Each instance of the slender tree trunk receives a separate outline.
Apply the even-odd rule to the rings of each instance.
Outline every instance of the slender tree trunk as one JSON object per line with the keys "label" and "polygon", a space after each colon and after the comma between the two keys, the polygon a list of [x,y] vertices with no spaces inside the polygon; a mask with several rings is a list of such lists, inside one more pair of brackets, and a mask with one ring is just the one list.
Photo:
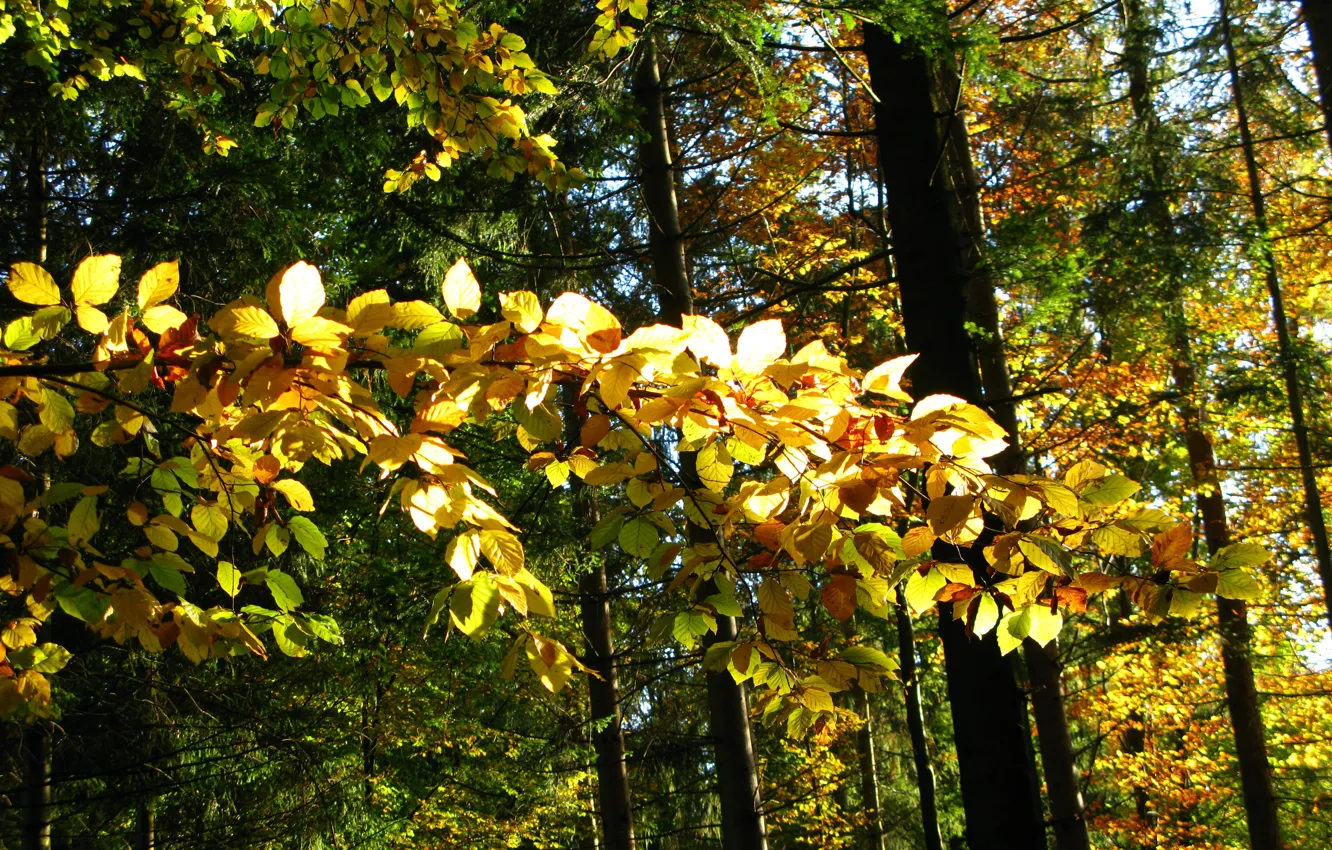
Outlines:
{"label": "slender tree trunk", "polygon": [[136,813],[135,836],[135,850],[155,850],[155,809],[153,800],[149,799],[140,803]]}
{"label": "slender tree trunk", "polygon": [[[910,374],[916,397],[945,392],[977,404],[982,400],[972,341],[968,333],[966,237],[940,158],[944,150],[935,105],[936,82],[931,63],[907,42],[901,43],[874,25],[866,25],[864,42],[872,86],[879,99],[875,109],[879,162],[885,182],[907,347],[920,355]],[[1043,816],[1024,694],[1018,683],[1012,659],[1002,656],[995,640],[973,641],[945,610],[940,620],[970,850],[1045,847]],[[981,550],[983,539],[966,553],[980,580],[987,568]]]}
{"label": "slender tree trunk", "polygon": [[1221,0],[1221,30],[1246,169],[1254,224],[1261,248],[1258,263],[1263,269],[1271,303],[1272,320],[1278,336],[1278,350],[1297,450],[1304,493],[1304,511],[1324,592],[1329,623],[1332,627],[1332,557],[1304,414],[1300,376],[1290,328],[1284,306],[1282,289],[1270,240],[1265,202],[1231,28],[1228,4]]}
{"label": "slender tree trunk", "polygon": [[[1129,716],[1130,725],[1123,734],[1123,750],[1131,754],[1143,754],[1146,750],[1146,742],[1145,719],[1140,711],[1135,710]],[[1134,785],[1135,816],[1144,828],[1155,827],[1155,817],[1150,807],[1150,799],[1144,785]]]}
{"label": "slender tree trunk", "polygon": [[[21,736],[25,789],[24,805],[25,809],[22,845],[25,850],[51,850],[51,801],[52,730],[50,721],[38,721],[24,725]],[[28,221],[30,249],[36,262],[43,263],[47,260],[47,188],[44,169],[45,153],[40,127],[30,150],[27,178],[29,197]],[[50,489],[49,472],[44,472],[44,489]]]}
{"label": "slender tree trunk", "polygon": [[28,221],[28,237],[34,261],[40,264],[46,262],[48,249],[47,240],[48,196],[45,169],[44,129],[37,128],[29,153],[29,162],[26,176],[29,198]]}
{"label": "slender tree trunk", "polygon": [[51,850],[51,731],[49,722],[41,721],[23,726],[22,743],[25,791],[24,798],[23,850]]}
{"label": "slender tree trunk", "polygon": [[[650,245],[660,321],[679,326],[683,315],[692,312],[692,293],[687,271],[672,169],[665,107],[654,45],[649,37],[643,39],[634,92],[642,112],[644,139],[639,148],[642,188],[650,222]],[[746,688],[724,671],[706,673],[710,733],[713,740],[721,811],[722,844],[725,850],[767,850],[767,832],[752,734]],[[687,493],[703,490],[696,468],[696,452],[679,452],[681,482]],[[716,633],[703,636],[703,647],[737,639],[736,618],[718,615]],[[686,529],[692,543],[716,540],[711,529],[692,524]],[[717,591],[711,579],[701,584],[698,594],[703,599]]]}
{"label": "slender tree trunk", "polygon": [[[1251,661],[1251,631],[1243,601],[1216,599],[1226,695],[1231,717],[1251,846],[1255,850],[1277,850],[1281,847],[1279,813],[1272,783],[1264,729]],[[1209,554],[1230,543],[1225,506],[1216,469],[1212,444],[1203,423],[1188,325],[1174,257],[1162,264],[1176,280],[1172,281],[1173,299],[1166,311],[1172,362],[1172,381],[1181,399],[1178,406],[1196,501]],[[1130,101],[1148,147],[1151,183],[1144,192],[1144,208],[1155,239],[1168,246],[1174,242],[1176,230],[1165,194],[1170,178],[1160,151],[1159,126],[1150,81],[1150,60],[1154,42],[1140,0],[1132,0],[1126,6],[1125,58],[1130,78]],[[1222,4],[1222,26],[1255,207],[1255,214],[1265,238],[1265,218],[1232,45],[1226,9]],[[1265,261],[1282,350],[1283,367],[1288,361],[1288,338],[1284,332],[1284,312],[1280,306],[1280,290],[1270,249],[1265,247]],[[1146,795],[1141,789],[1136,795],[1140,817],[1145,817]],[[1292,370],[1287,379],[1298,394],[1298,378]],[[1317,512],[1318,526],[1322,530],[1321,507]],[[1129,743],[1142,744],[1141,733]],[[1304,468],[1312,479],[1311,463]]]}
{"label": "slender tree trunk", "polygon": [[928,748],[921,695],[919,673],[916,663],[913,625],[908,610],[903,586],[897,586],[896,625],[898,640],[899,674],[903,682],[908,729],[911,745],[920,804],[925,850],[942,850],[943,842],[938,818],[935,776]]}
{"label": "slender tree trunk", "polygon": [[640,40],[642,54],[638,61],[634,83],[634,94],[642,114],[640,120],[643,137],[639,147],[639,165],[641,173],[641,190],[648,213],[649,249],[660,316],[671,323],[672,317],[692,313],[692,292],[689,282],[676,194],[667,118],[656,51],[652,36]]}
{"label": "slender tree trunk", "polygon": [[857,747],[860,777],[862,807],[866,815],[866,834],[868,847],[872,850],[886,850],[883,831],[876,755],[874,743],[874,728],[871,704],[867,693],[857,685],[853,689],[856,711],[864,720],[857,734]]}
{"label": "slender tree trunk", "polygon": [[[582,573],[579,579],[579,600],[582,632],[588,649],[582,660],[595,674],[587,677],[593,730],[591,737],[595,754],[602,839],[607,850],[632,850],[634,846],[632,800],[625,759],[625,746],[619,702],[618,678],[614,655],[613,631],[605,563],[598,557],[593,565]],[[573,519],[579,539],[585,539],[599,518],[592,490],[574,476],[570,481]],[[570,409],[566,417],[565,442],[567,446],[577,446],[583,417],[575,413],[576,385],[567,385],[565,389],[566,403]]]}
{"label": "slender tree trunk", "polygon": [[1312,56],[1318,87],[1318,97],[1322,109],[1329,146],[1332,147],[1332,3],[1327,0],[1302,0],[1301,10],[1311,42]]}
{"label": "slender tree trunk", "polygon": [[[949,67],[940,68],[943,92],[947,93],[952,106],[945,120],[954,184],[965,227],[968,281],[966,302],[970,321],[977,327],[974,344],[987,406],[995,419],[1009,434],[1009,446],[992,460],[994,469],[1001,475],[1019,474],[1025,470],[1025,460],[999,317],[993,273],[984,255],[985,225],[979,183],[972,156],[965,116],[961,110],[961,81]],[[1039,645],[1027,639],[1022,645],[1031,685],[1031,702],[1036,723],[1055,843],[1057,850],[1088,850],[1090,845],[1081,790],[1081,778],[1071,740],[1058,663]]]}

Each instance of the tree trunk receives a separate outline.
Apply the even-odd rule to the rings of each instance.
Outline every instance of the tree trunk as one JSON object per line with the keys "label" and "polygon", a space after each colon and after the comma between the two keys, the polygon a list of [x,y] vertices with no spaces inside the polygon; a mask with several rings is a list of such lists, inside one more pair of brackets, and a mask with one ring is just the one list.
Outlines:
{"label": "tree trunk", "polygon": [[40,721],[25,725],[22,730],[22,750],[25,788],[24,799],[23,850],[51,850],[51,731],[49,722]]}
{"label": "tree trunk", "polygon": [[943,842],[938,817],[935,778],[926,737],[918,671],[916,663],[913,625],[908,611],[903,585],[897,586],[896,625],[898,640],[899,672],[903,682],[907,720],[919,797],[925,850],[942,850]]}
{"label": "tree trunk", "polygon": [[[692,297],[680,228],[664,101],[654,45],[650,38],[644,38],[634,88],[642,115],[644,139],[639,149],[643,196],[648,210],[651,252],[659,321],[680,327],[683,315],[692,312]],[[710,733],[713,740],[721,814],[722,845],[727,850],[767,850],[767,837],[745,685],[736,683],[727,671],[706,672]],[[696,452],[679,452],[680,481],[687,493],[703,490],[696,468]],[[703,636],[704,649],[716,643],[736,640],[737,626],[735,618],[718,615],[716,633]],[[690,523],[686,532],[693,543],[716,539],[711,529]],[[698,596],[704,599],[717,591],[711,579],[700,586]]]}
{"label": "tree trunk", "polygon": [[872,709],[868,694],[856,685],[853,689],[856,711],[864,720],[857,734],[857,745],[861,790],[861,804],[866,816],[866,834],[868,847],[872,850],[885,850],[877,769],[877,759],[874,746]]}
{"label": "tree trunk", "polygon": [[666,112],[655,45],[650,35],[640,41],[642,54],[638,61],[633,88],[635,98],[642,113],[640,120],[643,139],[639,146],[639,160],[641,188],[648,214],[649,246],[655,293],[662,321],[679,325],[678,316],[692,312],[692,293],[688,277],[684,247],[679,217]]}
{"label": "tree trunk", "polygon": [[[982,401],[972,342],[968,333],[966,238],[946,174],[940,171],[943,146],[934,99],[937,86],[931,63],[908,43],[899,43],[875,25],[866,25],[864,42],[871,83],[877,95],[876,116],[879,162],[886,188],[907,348],[921,355],[910,371],[916,397],[945,392],[976,404]],[[1044,828],[1025,698],[1017,680],[1012,660],[1001,655],[995,640],[972,641],[962,625],[943,611],[940,616],[969,847],[978,850],[1045,847]],[[973,568],[982,574],[986,568],[979,540],[967,553]]]}
{"label": "tree trunk", "polygon": [[[1279,818],[1265,742],[1265,734],[1250,656],[1251,631],[1244,602],[1217,598],[1225,690],[1237,752],[1251,846],[1257,850],[1275,850],[1281,846]],[[1172,381],[1181,399],[1178,406],[1196,501],[1209,554],[1230,544],[1226,510],[1217,475],[1212,444],[1204,426],[1198,398],[1197,376],[1176,261],[1169,257],[1161,266],[1171,270],[1173,301],[1165,309],[1170,348]],[[1143,130],[1150,159],[1150,182],[1143,193],[1144,207],[1154,240],[1168,246],[1175,244],[1176,230],[1165,192],[1171,181],[1157,136],[1160,126],[1151,89],[1150,58],[1154,50],[1151,25],[1139,0],[1132,0],[1126,6],[1125,59],[1130,78],[1130,99],[1136,120]],[[1255,210],[1261,232],[1266,230],[1263,204],[1229,29],[1227,12],[1222,4],[1222,26]],[[1265,242],[1264,259],[1281,341],[1283,367],[1288,361],[1288,344],[1273,257]],[[1135,790],[1140,819],[1148,816],[1145,790]],[[1287,387],[1293,386],[1298,400],[1298,380],[1291,366]],[[1145,738],[1139,728],[1128,742],[1141,747]],[[1305,462],[1306,484],[1312,481],[1312,464]],[[1318,529],[1322,529],[1321,508],[1317,511]],[[1296,408],[1302,425],[1302,406]]]}
{"label": "tree trunk", "polygon": [[[595,754],[601,831],[606,850],[632,850],[634,846],[632,800],[625,759],[625,747],[619,701],[618,678],[614,655],[613,636],[605,562],[594,554],[595,564],[581,574],[579,581],[579,598],[582,633],[588,647],[581,661],[596,674],[587,676],[592,724],[592,743]],[[572,512],[577,538],[585,541],[598,519],[598,510],[591,489],[575,476],[569,479]],[[565,386],[566,404],[570,409],[566,415],[565,444],[570,447],[578,445],[582,416],[575,415],[576,385]]]}
{"label": "tree trunk", "polygon": [[1329,623],[1332,627],[1332,555],[1313,463],[1308,431],[1304,417],[1301,382],[1288,319],[1284,309],[1283,293],[1271,245],[1265,203],[1231,29],[1228,4],[1221,0],[1221,30],[1246,169],[1254,224],[1261,246],[1257,264],[1263,269],[1270,298],[1272,319],[1278,336],[1278,350],[1297,450],[1304,493],[1304,514],[1313,544],[1319,574],[1323,587]]}
{"label": "tree trunk", "polygon": [[149,799],[140,803],[136,813],[135,836],[135,850],[154,850],[155,844],[155,814],[153,801]]}
{"label": "tree trunk", "polygon": [[1032,707],[1038,730],[1038,738],[1050,809],[1052,829],[1057,850],[1089,850],[1090,840],[1084,814],[1084,803],[1081,791],[1081,774],[1078,768],[1068,724],[1055,642],[1044,648],[1029,639],[1023,642],[1024,658],[1030,679]]}
{"label": "tree trunk", "polygon": [[[978,180],[970,147],[965,116],[961,113],[961,80],[947,67],[939,69],[943,88],[953,106],[945,120],[955,190],[965,227],[965,251],[968,276],[967,307],[970,321],[977,327],[974,344],[987,406],[998,424],[1009,433],[1009,446],[991,461],[996,472],[1005,476],[1025,472],[1025,460],[1001,328],[993,274],[984,255],[985,225]],[[1060,679],[1060,665],[1037,643],[1027,640],[1022,644],[1032,688],[1031,697],[1037,728],[1056,850],[1088,850],[1090,845],[1081,790],[1081,774],[1076,763]]]}
{"label": "tree trunk", "polygon": [[1302,0],[1301,9],[1311,43],[1312,57],[1318,88],[1318,97],[1323,113],[1325,128],[1330,148],[1332,148],[1332,3],[1327,0]]}

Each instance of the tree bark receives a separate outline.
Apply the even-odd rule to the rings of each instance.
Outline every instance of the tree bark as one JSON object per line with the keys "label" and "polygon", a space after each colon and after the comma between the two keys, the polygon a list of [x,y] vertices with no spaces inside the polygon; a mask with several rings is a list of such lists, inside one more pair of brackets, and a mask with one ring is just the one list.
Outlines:
{"label": "tree bark", "polygon": [[[1022,474],[1026,466],[1000,322],[993,273],[984,254],[985,224],[978,179],[972,155],[965,116],[961,112],[961,81],[951,68],[940,68],[942,87],[953,105],[945,121],[955,191],[965,227],[965,256],[968,275],[967,306],[970,321],[978,328],[973,340],[988,410],[1009,435],[1009,446],[991,461],[996,472],[1003,475]],[[1027,639],[1022,645],[1031,685],[1031,701],[1037,729],[1056,850],[1088,850],[1090,844],[1081,789],[1081,779],[1071,739],[1058,664],[1041,645]]]}
{"label": "tree bark", "polygon": [[876,754],[874,745],[872,707],[867,693],[857,685],[853,687],[856,711],[864,720],[857,734],[857,748],[860,776],[862,808],[866,816],[866,837],[869,850],[886,850],[883,831]]}
{"label": "tree bark", "polygon": [[[649,217],[650,245],[659,321],[679,327],[683,316],[692,312],[692,296],[680,227],[664,100],[654,44],[650,37],[643,39],[634,88],[642,116],[644,140],[639,149],[642,191]],[[722,845],[727,850],[767,850],[767,833],[750,722],[746,685],[735,682],[727,671],[705,673],[708,698],[710,734],[713,740],[721,814]],[[696,471],[696,452],[679,452],[680,481],[687,493],[704,489]],[[703,648],[736,638],[737,626],[735,618],[718,615],[716,632],[703,636]],[[686,531],[692,543],[716,539],[711,529],[690,523]],[[717,592],[710,579],[699,586],[698,598],[705,598]]]}
{"label": "tree bark", "polygon": [[638,61],[633,87],[635,98],[642,113],[640,121],[643,138],[639,146],[640,186],[648,214],[649,250],[659,314],[663,321],[679,325],[672,317],[692,313],[692,296],[679,217],[667,118],[655,45],[650,35],[640,40],[642,54]]}
{"label": "tree bark", "polygon": [[[1226,695],[1235,742],[1251,847],[1255,850],[1278,850],[1281,846],[1279,814],[1266,747],[1264,726],[1251,661],[1251,631],[1244,602],[1217,598],[1217,607]],[[1166,310],[1173,382],[1180,399],[1178,409],[1207,552],[1213,554],[1231,541],[1211,440],[1205,429],[1198,399],[1197,374],[1175,261],[1163,264],[1176,279],[1171,281],[1172,300]],[[1154,42],[1140,0],[1133,0],[1126,5],[1125,57],[1130,77],[1130,99],[1138,124],[1143,128],[1150,159],[1150,184],[1144,192],[1144,207],[1154,240],[1173,245],[1176,230],[1165,194],[1170,178],[1160,151],[1159,124],[1150,84],[1150,60]],[[1221,8],[1223,34],[1257,225],[1266,237],[1265,213],[1224,1]],[[1279,336],[1283,368],[1288,366],[1287,386],[1294,389],[1293,416],[1303,425],[1298,379],[1290,353],[1278,281],[1270,246],[1264,241],[1264,261]],[[1308,497],[1312,480],[1312,462],[1306,461],[1307,431],[1301,453]],[[1140,818],[1146,810],[1145,792],[1136,793]],[[1320,505],[1316,510],[1318,530],[1323,530]],[[1131,743],[1142,744],[1141,731]]]}
{"label": "tree bark", "polygon": [[942,850],[943,842],[938,817],[936,793],[936,782],[926,736],[918,670],[916,663],[913,626],[908,610],[903,585],[897,586],[896,625],[898,640],[899,674],[902,678],[908,727],[920,805],[925,850]]}
{"label": "tree bark", "polygon": [[[966,236],[940,160],[944,150],[935,101],[937,85],[930,61],[907,42],[899,43],[877,26],[865,25],[864,48],[875,93],[878,158],[886,188],[907,348],[920,354],[910,373],[916,397],[945,392],[976,404],[982,401],[972,342],[968,333]],[[1044,848],[1045,837],[1025,696],[1017,681],[1012,660],[1001,655],[995,640],[971,641],[963,626],[944,611],[940,619],[970,850]],[[969,561],[979,573],[986,569],[979,542],[968,551]]]}
{"label": "tree bark", "polygon": [[[579,601],[582,632],[588,649],[580,660],[596,674],[587,676],[592,727],[591,739],[595,754],[601,833],[606,850],[631,850],[635,847],[631,791],[627,771],[617,674],[605,562],[598,557],[594,565],[582,573],[579,579]],[[578,538],[585,541],[598,519],[598,511],[591,489],[575,476],[569,480],[573,520]],[[575,414],[576,385],[565,386],[566,402],[570,410],[566,413],[565,446],[577,446],[583,417]]]}
{"label": "tree bark", "polygon": [[1318,97],[1322,110],[1329,147],[1332,148],[1332,2],[1328,0],[1302,0],[1301,10],[1310,39],[1312,57],[1318,88]]}
{"label": "tree bark", "polygon": [[155,844],[155,813],[153,800],[149,799],[140,803],[136,812],[135,835],[135,850],[154,850]]}
{"label": "tree bark", "polygon": [[1304,414],[1300,376],[1289,323],[1284,307],[1283,293],[1269,236],[1265,202],[1231,28],[1228,4],[1221,0],[1221,31],[1248,181],[1254,226],[1260,241],[1258,264],[1263,270],[1271,304],[1271,315],[1278,339],[1278,351],[1297,450],[1303,488],[1305,521],[1310,533],[1319,574],[1323,586],[1329,626],[1332,626],[1332,557]]}
{"label": "tree bark", "polygon": [[24,799],[23,850],[51,850],[51,731],[49,722],[40,721],[25,725],[22,730],[22,750],[25,788]]}

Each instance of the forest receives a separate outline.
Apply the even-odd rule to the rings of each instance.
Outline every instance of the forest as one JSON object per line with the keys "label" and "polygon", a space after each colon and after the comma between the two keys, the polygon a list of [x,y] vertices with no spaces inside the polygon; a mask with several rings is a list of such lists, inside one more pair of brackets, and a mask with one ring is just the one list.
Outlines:
{"label": "forest", "polygon": [[820,850],[1323,850],[1332,841],[1332,0],[0,0],[0,850],[363,850],[477,848]]}

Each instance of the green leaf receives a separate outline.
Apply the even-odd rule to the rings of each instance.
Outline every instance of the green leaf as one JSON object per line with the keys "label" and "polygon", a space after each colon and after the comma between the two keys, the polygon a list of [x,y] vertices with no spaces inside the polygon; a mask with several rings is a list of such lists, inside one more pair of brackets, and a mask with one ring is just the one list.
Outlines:
{"label": "green leaf", "polygon": [[944,588],[947,583],[946,577],[938,570],[931,568],[927,574],[923,576],[917,571],[913,570],[907,584],[905,593],[908,604],[917,616],[932,606],[938,592]]}
{"label": "green leaf", "polygon": [[1122,475],[1113,474],[1089,484],[1081,494],[1082,498],[1091,503],[1100,506],[1110,506],[1115,505],[1131,497],[1139,490],[1141,485]]}
{"label": "green leaf", "polygon": [[1213,556],[1211,565],[1214,569],[1221,570],[1242,567],[1260,566],[1271,559],[1272,553],[1260,545],[1251,543],[1239,543],[1222,548]]}
{"label": "green leaf", "polygon": [[182,573],[164,563],[155,560],[148,562],[149,574],[163,588],[170,591],[183,598],[186,592],[186,585]]}
{"label": "green leaf", "polygon": [[274,569],[268,571],[265,577],[265,582],[273,596],[276,605],[282,610],[288,612],[300,606],[303,602],[303,596],[298,586],[293,578],[283,571]]}
{"label": "green leaf", "polygon": [[899,670],[899,662],[878,649],[870,646],[860,645],[843,647],[838,654],[842,659],[858,667],[891,671]]}
{"label": "green leaf", "polygon": [[672,625],[672,634],[682,645],[691,650],[697,647],[699,639],[715,627],[715,619],[709,615],[693,610],[676,613]]}
{"label": "green leaf", "polygon": [[295,537],[299,545],[310,555],[318,560],[323,560],[328,544],[327,540],[315,524],[307,518],[297,516],[288,521],[288,528]]}
{"label": "green leaf", "polygon": [[11,651],[7,657],[16,668],[31,670],[44,674],[54,674],[63,669],[72,657],[72,653],[64,647],[54,643],[44,643]]}
{"label": "green leaf", "polygon": [[455,586],[449,604],[452,622],[462,632],[472,638],[477,638],[493,624],[497,618],[500,599],[498,588],[488,573],[476,573],[470,581],[461,582]]}
{"label": "green leaf", "polygon": [[719,672],[725,670],[729,664],[732,652],[738,644],[734,641],[720,641],[713,644],[706,649],[703,662],[703,668],[708,671]]}
{"label": "green leaf", "polygon": [[647,557],[658,544],[660,536],[656,526],[645,518],[639,517],[625,522],[619,531],[618,540],[621,549],[626,553],[634,557],[643,558]]}
{"label": "green leaf", "polygon": [[275,640],[280,650],[285,654],[292,657],[302,657],[308,654],[306,647],[308,643],[308,638],[297,625],[293,619],[289,616],[273,622],[272,627]]}
{"label": "green leaf", "polygon": [[1047,537],[1032,535],[1025,535],[1018,541],[1018,548],[1027,559],[1038,568],[1055,575],[1066,575],[1071,578],[1075,575],[1071,566],[1071,557],[1067,550],[1057,542]]}
{"label": "green leaf", "polygon": [[1227,569],[1219,571],[1216,594],[1224,598],[1243,600],[1256,600],[1262,595],[1261,587],[1254,577],[1242,569]]}
{"label": "green leaf", "polygon": [[591,546],[595,549],[603,548],[616,539],[624,521],[624,509],[620,508],[613,511],[601,518],[591,531],[590,538]]}
{"label": "green leaf", "polygon": [[226,561],[219,561],[217,573],[218,584],[225,593],[234,598],[238,593],[241,586],[242,578],[241,574],[233,563]]}

